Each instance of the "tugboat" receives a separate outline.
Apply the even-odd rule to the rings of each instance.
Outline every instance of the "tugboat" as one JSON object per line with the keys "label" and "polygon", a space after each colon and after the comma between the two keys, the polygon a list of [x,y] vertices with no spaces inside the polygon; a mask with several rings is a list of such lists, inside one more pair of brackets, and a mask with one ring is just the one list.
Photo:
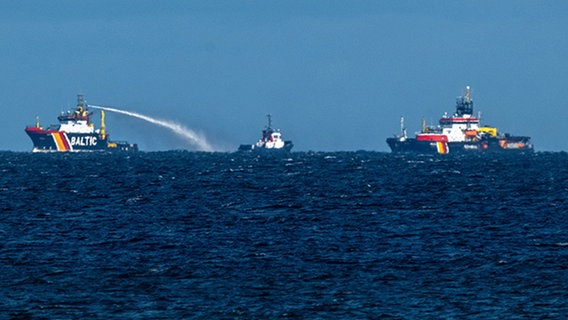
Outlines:
{"label": "tugboat", "polygon": [[120,141],[113,141],[109,140],[109,134],[106,132],[104,120],[105,115],[103,110],[101,110],[101,124],[100,129],[95,130],[94,125],[91,120],[92,112],[89,112],[88,106],[83,95],[78,95],[77,108],[73,111],[62,112],[58,117],[59,125],[51,125],[45,129],[41,127],[37,118],[35,126],[29,126],[25,128],[25,131],[31,139],[33,143],[33,147],[32,152],[73,152],[96,151],[138,151],[138,145]]}
{"label": "tugboat", "polygon": [[422,131],[416,134],[415,138],[408,138],[404,124],[404,118],[401,116],[401,135],[390,138],[386,140],[393,153],[409,152],[414,153],[437,153],[441,154],[454,153],[485,152],[491,152],[524,153],[533,152],[533,146],[529,136],[513,136],[507,133],[499,133],[496,127],[480,126],[479,117],[473,117],[473,101],[470,96],[470,88],[468,85],[465,90],[465,96],[457,98],[456,111],[451,117],[446,113],[440,118],[438,127],[427,127],[423,119],[422,124]]}
{"label": "tugboat", "polygon": [[254,144],[241,144],[237,151],[264,152],[290,152],[293,146],[292,141],[285,141],[282,139],[282,135],[279,129],[272,129],[272,118],[270,114],[267,115],[268,120],[268,124],[266,128],[262,132],[262,138]]}

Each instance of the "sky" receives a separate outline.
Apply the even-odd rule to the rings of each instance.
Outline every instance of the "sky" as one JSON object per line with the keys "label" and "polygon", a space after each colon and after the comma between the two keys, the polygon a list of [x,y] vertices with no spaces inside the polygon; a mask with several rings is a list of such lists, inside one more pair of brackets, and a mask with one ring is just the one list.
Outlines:
{"label": "sky", "polygon": [[[286,1],[87,0],[17,1],[0,0],[0,108],[4,135],[0,135],[0,150],[31,151],[32,143],[23,130],[38,117],[43,126],[56,123],[59,113],[74,108],[77,93],[84,94],[89,104],[108,106],[179,124],[202,135],[219,151],[235,151],[240,144],[253,143],[260,138],[268,114],[272,114],[273,127],[281,129],[284,139],[294,141],[294,151],[390,151],[384,139],[400,132],[400,117],[404,115],[409,134],[419,131],[422,118],[434,125],[444,112],[455,112],[455,98],[463,94],[465,86],[471,86],[475,113],[481,112],[481,123],[515,135],[531,136],[537,151],[568,151],[568,136],[565,124],[568,120],[568,99],[563,98],[568,82],[568,1],[511,0],[493,1],[360,1],[356,0]],[[165,128],[122,114],[107,112],[105,120],[112,139],[137,143],[142,151],[197,150],[196,146]]]}

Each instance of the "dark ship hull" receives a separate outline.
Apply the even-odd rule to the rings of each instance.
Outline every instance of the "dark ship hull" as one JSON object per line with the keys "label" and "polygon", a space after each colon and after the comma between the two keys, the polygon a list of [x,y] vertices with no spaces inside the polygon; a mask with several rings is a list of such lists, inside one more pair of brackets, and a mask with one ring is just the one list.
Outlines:
{"label": "dark ship hull", "polygon": [[281,148],[269,148],[264,146],[260,146],[260,147],[255,144],[243,144],[239,146],[238,151],[243,151],[257,153],[267,153],[286,152],[290,152],[294,145],[293,145],[292,141],[285,141],[283,147]]}
{"label": "dark ship hull", "polygon": [[409,153],[432,154],[445,154],[449,153],[454,154],[481,153],[532,153],[533,149],[529,137],[510,137],[507,139],[487,139],[483,141],[469,142],[452,142],[430,141],[421,141],[414,138],[409,138],[402,140],[399,138],[387,138],[387,143],[393,153]]}
{"label": "dark ship hull", "polygon": [[44,130],[34,127],[29,127],[25,129],[33,144],[32,152],[64,152],[101,151],[138,151],[137,144],[130,144],[126,142],[118,141],[109,141],[107,137],[102,138],[99,134],[93,133],[70,133],[53,130]]}

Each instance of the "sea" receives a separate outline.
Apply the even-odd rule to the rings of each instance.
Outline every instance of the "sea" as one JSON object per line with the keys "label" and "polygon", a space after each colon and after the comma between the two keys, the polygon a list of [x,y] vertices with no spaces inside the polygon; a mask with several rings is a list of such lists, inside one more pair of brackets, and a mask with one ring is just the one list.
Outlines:
{"label": "sea", "polygon": [[0,152],[0,319],[566,319],[568,315],[568,156],[567,152],[538,152],[526,155],[488,154],[456,155],[399,155],[381,152],[297,152],[281,155],[176,151],[125,153],[52,153]]}

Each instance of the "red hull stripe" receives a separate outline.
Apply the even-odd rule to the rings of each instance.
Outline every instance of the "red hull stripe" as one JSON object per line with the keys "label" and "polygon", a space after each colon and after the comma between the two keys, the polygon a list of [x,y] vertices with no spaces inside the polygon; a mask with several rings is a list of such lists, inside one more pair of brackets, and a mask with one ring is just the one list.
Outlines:
{"label": "red hull stripe", "polygon": [[447,143],[443,142],[437,142],[437,147],[438,153],[443,154],[447,154],[448,152],[448,147]]}
{"label": "red hull stripe", "polygon": [[416,136],[416,140],[421,141],[427,141],[444,142],[448,142],[448,138],[446,135],[438,134],[419,134]]}
{"label": "red hull stripe", "polygon": [[65,148],[65,150],[71,150],[68,138],[65,132],[60,132],[61,137],[63,144]]}
{"label": "red hull stripe", "polygon": [[29,127],[24,130],[28,132],[33,132],[37,134],[45,134],[47,135],[57,133],[60,131],[54,130],[44,130],[40,128],[33,127]]}
{"label": "red hull stripe", "polygon": [[48,134],[58,132],[60,131],[54,130],[44,130],[41,128],[32,127],[28,127],[27,126],[26,131],[38,133]]}
{"label": "red hull stripe", "polygon": [[53,133],[52,134],[52,138],[53,137],[58,151],[67,151],[69,150],[69,146],[67,142],[66,136],[64,132],[55,132]]}
{"label": "red hull stripe", "polygon": [[451,122],[455,123],[468,122],[478,122],[480,121],[476,118],[472,118],[474,117],[470,118],[442,118],[441,117],[440,122]]}

